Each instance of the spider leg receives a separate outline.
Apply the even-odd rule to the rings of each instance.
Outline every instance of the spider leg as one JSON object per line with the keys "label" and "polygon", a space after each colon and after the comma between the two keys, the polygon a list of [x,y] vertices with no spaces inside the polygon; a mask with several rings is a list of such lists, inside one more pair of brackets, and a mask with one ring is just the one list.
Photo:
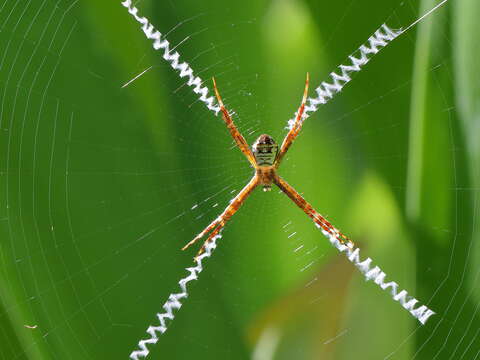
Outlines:
{"label": "spider leg", "polygon": [[206,245],[216,236],[220,233],[223,228],[225,224],[223,222],[223,224],[216,227],[210,234],[207,239],[197,253],[195,257],[195,259],[199,257],[201,254],[205,252]]}
{"label": "spider leg", "polygon": [[228,111],[225,107],[222,100],[217,87],[215,79],[213,78],[213,82],[215,95],[219,104],[223,117],[223,119],[231,135],[235,141],[237,145],[244,154],[253,167],[255,167],[256,163],[254,156],[248,144],[243,136],[237,128],[234,123]]}
{"label": "spider leg", "polygon": [[293,125],[285,137],[283,141],[276,159],[274,164],[275,168],[278,168],[284,156],[295,139],[298,135],[302,127],[303,123],[303,115],[307,98],[309,85],[309,75],[307,72],[306,82],[303,96],[302,101],[297,113],[295,121]]}
{"label": "spider leg", "polygon": [[220,215],[192,240],[183,247],[182,250],[185,250],[207,234],[210,233],[207,239],[202,246],[196,256],[197,257],[202,254],[205,250],[205,246],[223,229],[226,223],[239,209],[243,203],[252,192],[259,183],[257,176],[255,174],[250,181],[237,195],[230,203]]}
{"label": "spider leg", "polygon": [[330,234],[335,236],[342,244],[346,245],[353,246],[353,241],[343,234],[337,229],[326,219],[313,208],[295,189],[279,176],[275,174],[274,183],[299,207],[322,229]]}

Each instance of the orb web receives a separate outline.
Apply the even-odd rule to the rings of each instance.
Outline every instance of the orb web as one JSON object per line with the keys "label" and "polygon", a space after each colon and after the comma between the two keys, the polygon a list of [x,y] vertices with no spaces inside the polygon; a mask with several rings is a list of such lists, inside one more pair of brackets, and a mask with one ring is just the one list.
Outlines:
{"label": "orb web", "polygon": [[[19,0],[0,3],[0,72],[2,149],[0,217],[1,341],[1,358],[127,358],[152,319],[192,262],[193,254],[179,249],[217,216],[251,176],[251,169],[229,137],[220,118],[213,115],[153,48],[120,3],[104,4],[45,0],[36,2]],[[438,313],[421,327],[389,297],[352,270],[353,266],[336,252],[310,222],[283,194],[255,192],[223,232],[218,248],[175,319],[152,351],[152,357],[185,358],[193,353],[200,358],[347,358],[362,351],[366,358],[473,359],[479,354],[475,249],[477,189],[468,176],[469,152],[452,88],[456,77],[454,39],[447,26],[456,21],[448,5],[384,49],[333,99],[310,116],[279,172],[321,213],[346,233],[392,278]],[[220,7],[186,1],[163,4],[135,2],[211,89],[210,78],[215,76],[234,119],[249,143],[264,132],[279,140],[285,135],[285,124],[300,102],[306,71],[317,86],[384,22],[395,30],[424,13],[416,0],[390,5],[377,1],[368,9],[357,1],[321,4],[287,1],[235,4]],[[422,128],[428,133],[428,143],[417,140]],[[435,5],[424,1],[423,11]]]}

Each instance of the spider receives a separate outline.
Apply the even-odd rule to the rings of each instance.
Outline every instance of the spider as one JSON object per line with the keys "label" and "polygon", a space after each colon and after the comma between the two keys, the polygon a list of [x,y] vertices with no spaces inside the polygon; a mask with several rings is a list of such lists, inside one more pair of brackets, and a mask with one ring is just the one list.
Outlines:
{"label": "spider", "polygon": [[348,244],[349,247],[353,246],[353,242],[338,230],[309,204],[296,190],[277,174],[277,170],[290,147],[300,131],[303,124],[303,115],[307,98],[309,83],[309,74],[307,73],[306,82],[303,97],[293,125],[285,137],[279,149],[277,144],[272,137],[266,134],[260,135],[250,148],[245,139],[235,125],[229,112],[224,105],[214,78],[213,79],[214,92],[222,113],[222,117],[232,137],[255,171],[253,176],[249,182],[230,203],[220,215],[192,240],[181,249],[186,249],[208,234],[210,234],[197,253],[196,258],[205,251],[205,246],[217,235],[222,231],[226,224],[239,209],[244,202],[257,186],[263,186],[263,191],[270,191],[273,183],[279,188],[322,229],[330,234],[334,235],[344,244]]}

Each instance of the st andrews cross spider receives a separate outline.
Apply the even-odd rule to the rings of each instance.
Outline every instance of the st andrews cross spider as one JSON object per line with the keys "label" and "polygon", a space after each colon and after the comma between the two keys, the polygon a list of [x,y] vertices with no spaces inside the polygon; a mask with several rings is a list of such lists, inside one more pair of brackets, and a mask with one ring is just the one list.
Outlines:
{"label": "st andrews cross spider", "polygon": [[230,203],[220,215],[192,240],[181,249],[184,250],[188,248],[201,238],[210,233],[198,252],[196,258],[205,251],[205,247],[212,239],[218,235],[227,223],[257,186],[263,186],[263,191],[270,191],[273,183],[277,186],[322,229],[339,240],[343,244],[353,247],[353,242],[338,230],[309,204],[296,190],[277,174],[277,170],[287,152],[300,131],[303,124],[303,118],[309,85],[309,74],[307,73],[306,83],[301,104],[297,112],[294,123],[285,137],[279,151],[278,146],[271,136],[264,134],[260,135],[250,149],[245,139],[235,125],[229,112],[225,107],[217,87],[215,79],[213,79],[214,89],[223,119],[232,137],[255,171],[254,175],[249,182]]}

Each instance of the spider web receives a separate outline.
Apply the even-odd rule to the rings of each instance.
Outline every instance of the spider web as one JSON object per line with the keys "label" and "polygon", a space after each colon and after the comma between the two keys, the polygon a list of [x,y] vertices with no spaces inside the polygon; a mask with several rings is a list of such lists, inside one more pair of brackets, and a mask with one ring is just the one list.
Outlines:
{"label": "spider web", "polygon": [[[127,358],[150,322],[191,263],[195,253],[178,250],[217,216],[249,179],[252,170],[226,133],[222,120],[212,115],[154,49],[118,2],[37,1],[19,0],[0,2],[1,182],[0,303],[0,359],[84,359]],[[418,31],[409,31],[374,58],[332,101],[311,115],[279,171],[322,214],[351,237],[392,278],[438,313],[423,327],[376,287],[366,282],[283,194],[254,192],[227,227],[199,282],[191,285],[189,298],[152,352],[152,358],[303,359],[475,359],[480,353],[478,334],[478,256],[474,245],[478,188],[469,173],[471,150],[453,89],[456,79],[453,5],[433,14],[434,26],[429,30],[427,21]],[[307,70],[315,87],[385,21],[391,26],[403,27],[421,14],[418,1],[363,4],[356,0],[322,3],[285,1],[226,4],[183,1],[159,3],[143,1],[134,4],[162,31],[210,88],[209,78],[215,76],[226,104],[235,114],[235,122],[250,144],[263,132],[281,141],[286,123],[299,104]],[[145,73],[122,90],[122,86],[147,69]],[[432,7],[434,2],[423,2],[423,11]]]}

